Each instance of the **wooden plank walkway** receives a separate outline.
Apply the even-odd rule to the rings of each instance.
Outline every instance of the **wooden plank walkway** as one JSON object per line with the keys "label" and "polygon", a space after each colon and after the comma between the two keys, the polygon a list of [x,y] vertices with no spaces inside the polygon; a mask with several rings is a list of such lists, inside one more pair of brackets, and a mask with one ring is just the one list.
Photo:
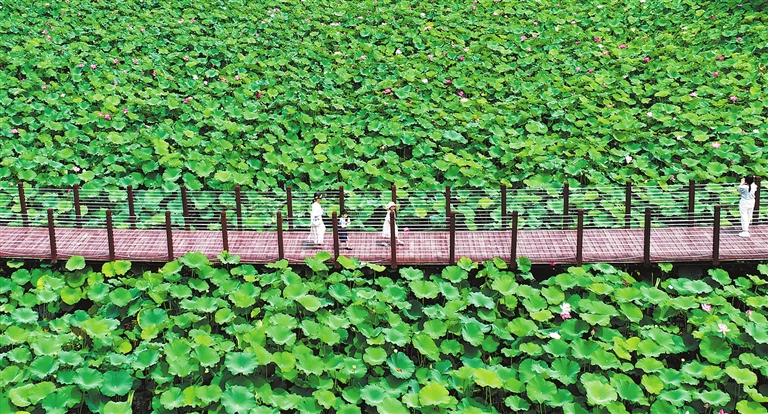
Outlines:
{"label": "wooden plank walkway", "polygon": [[[671,227],[651,229],[650,262],[711,262],[713,258],[713,227]],[[585,229],[583,234],[582,263],[642,263],[644,259],[644,229]],[[518,232],[517,255],[528,257],[533,263],[544,264],[550,263],[567,264],[576,262],[577,230],[529,230]],[[441,265],[449,262],[450,234],[445,232],[400,232],[404,245],[397,247],[397,265]],[[168,260],[166,230],[142,230],[114,229],[115,259],[149,262],[164,262]],[[0,258],[51,259],[51,247],[48,228],[0,226]],[[109,249],[106,229],[55,228],[57,259],[65,259],[78,254],[90,260],[109,261]],[[456,233],[455,258],[468,257],[475,261],[484,261],[499,257],[508,261],[511,253],[511,231],[460,231]],[[751,226],[752,237],[748,239],[738,237],[738,227],[722,227],[720,235],[719,261],[754,260],[768,260],[768,225]],[[269,263],[279,259],[277,232],[229,231],[228,236],[230,254],[239,255],[243,263]],[[178,258],[188,252],[201,252],[214,261],[223,248],[222,233],[217,231],[191,231],[173,230],[173,258]],[[370,263],[391,264],[390,248],[380,244],[383,240],[378,232],[350,232],[350,250],[340,250],[341,255],[352,256]],[[284,256],[290,263],[303,263],[305,257],[310,257],[323,250],[333,253],[333,238],[330,232],[326,234],[324,245],[319,248],[305,245],[306,231],[284,231]]]}

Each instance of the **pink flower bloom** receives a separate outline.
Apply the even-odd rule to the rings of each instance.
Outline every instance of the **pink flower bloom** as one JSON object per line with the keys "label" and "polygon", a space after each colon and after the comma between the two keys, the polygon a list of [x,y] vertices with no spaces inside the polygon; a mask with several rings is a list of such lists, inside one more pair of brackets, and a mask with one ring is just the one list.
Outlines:
{"label": "pink flower bloom", "polygon": [[46,34],[49,32],[45,29],[40,33],[45,34]]}
{"label": "pink flower bloom", "polygon": [[116,64],[118,64],[120,62],[119,59],[115,58],[114,60],[113,58],[113,63]]}
{"label": "pink flower bloom", "polygon": [[123,108],[123,112],[124,114],[128,114],[129,112],[128,108]]}
{"label": "pink flower bloom", "polygon": [[152,76],[155,77],[156,75],[156,71],[152,71]]}
{"label": "pink flower bloom", "polygon": [[44,90],[47,89],[47,85],[43,84],[41,88]]}
{"label": "pink flower bloom", "polygon": [[577,71],[581,71],[581,67],[576,67],[575,70]]}
{"label": "pink flower bloom", "polygon": [[730,331],[726,324],[722,323],[718,323],[718,333],[721,333],[725,334]]}
{"label": "pink flower bloom", "polygon": [[11,133],[13,134],[17,134],[19,133],[18,129],[14,128],[12,130],[11,128]]}
{"label": "pink flower bloom", "polygon": [[718,77],[719,75],[720,74],[716,71],[711,74],[715,77]]}
{"label": "pink flower bloom", "polygon": [[434,56],[432,54],[428,54],[428,57],[430,60],[433,59]]}
{"label": "pink flower bloom", "polygon": [[628,164],[632,162],[633,158],[632,156],[628,155],[626,155],[625,158],[626,163]]}
{"label": "pink flower bloom", "polygon": [[647,117],[650,118],[653,116],[652,113],[653,112],[647,112]]}
{"label": "pink flower bloom", "polygon": [[751,316],[752,312],[749,308],[747,311],[746,309],[746,316],[749,316],[747,317]]}
{"label": "pink flower bloom", "polygon": [[534,25],[538,25],[540,23],[538,21],[534,21],[533,23]]}
{"label": "pink flower bloom", "polygon": [[85,64],[81,63],[79,65],[78,63],[78,68],[81,68],[85,66],[83,65]]}
{"label": "pink flower bloom", "polygon": [[607,51],[603,51],[602,54],[604,55],[608,55],[609,53],[609,51],[605,50]]}
{"label": "pink flower bloom", "polygon": [[45,39],[49,41],[51,40],[51,36],[47,35]]}
{"label": "pink flower bloom", "polygon": [[452,82],[452,80],[448,79],[446,79],[445,82],[445,84],[451,84]]}
{"label": "pink flower bloom", "polygon": [[458,95],[461,97],[463,97],[465,93],[463,92],[465,91],[462,90],[458,91]]}
{"label": "pink flower bloom", "polygon": [[576,45],[580,44],[580,41],[575,41],[575,44],[578,44]]}
{"label": "pink flower bloom", "polygon": [[108,120],[112,120],[110,119],[112,118],[110,114],[104,114],[104,119]]}
{"label": "pink flower bloom", "polygon": [[75,172],[80,172],[81,169],[77,166],[75,166],[71,169]]}
{"label": "pink flower bloom", "polygon": [[588,69],[588,73],[592,73],[595,71],[592,69]]}
{"label": "pink flower bloom", "polygon": [[257,99],[259,99],[263,96],[262,95],[261,93],[257,93]]}
{"label": "pink flower bloom", "polygon": [[721,147],[721,143],[717,142],[713,142],[712,144],[711,142],[711,147],[715,148],[719,148]]}
{"label": "pink flower bloom", "polygon": [[193,75],[193,80],[198,80],[198,75]]}
{"label": "pink flower bloom", "polygon": [[223,77],[220,79],[220,80],[225,83],[227,82],[227,79]]}
{"label": "pink flower bloom", "polygon": [[92,69],[96,69],[97,67],[97,65],[95,64],[91,64],[90,67]]}
{"label": "pink flower bloom", "polygon": [[737,37],[737,41],[740,41],[738,42],[742,41],[742,37]]}
{"label": "pink flower bloom", "polygon": [[188,104],[189,103],[191,98],[189,97],[187,97],[182,101],[186,104]]}
{"label": "pink flower bloom", "polygon": [[523,35],[521,37],[521,41],[525,41],[527,38],[527,36]]}
{"label": "pink flower bloom", "polygon": [[675,179],[675,175],[673,174],[674,175],[670,175],[670,180],[674,180]]}
{"label": "pink flower bloom", "polygon": [[465,60],[465,58],[463,55],[459,57],[460,62],[461,61]]}
{"label": "pink flower bloom", "polygon": [[618,46],[618,48],[623,49],[625,49],[627,47],[626,44],[622,44]]}
{"label": "pink flower bloom", "polygon": [[568,312],[564,312],[560,314],[560,315],[563,320],[566,320],[572,318],[571,314]]}
{"label": "pink flower bloom", "polygon": [[601,42],[601,38],[599,37],[594,37],[593,41],[594,40],[596,42]]}
{"label": "pink flower bloom", "polygon": [[133,59],[133,64],[138,64],[139,63],[137,59]]}
{"label": "pink flower bloom", "polygon": [[738,98],[736,96],[732,96],[728,99],[730,99],[730,101],[735,103],[736,102]]}
{"label": "pink flower bloom", "polygon": [[650,57],[649,56],[645,56],[643,60],[644,62],[648,63],[650,61]]}
{"label": "pink flower bloom", "polygon": [[118,81],[116,79],[113,83],[114,86],[117,86],[118,85]]}
{"label": "pink flower bloom", "polygon": [[189,56],[187,55],[186,54],[183,58],[184,61],[188,61],[189,60]]}
{"label": "pink flower bloom", "polygon": [[701,308],[703,311],[710,312],[712,311],[712,306],[709,304],[703,303],[702,305],[701,303]]}
{"label": "pink flower bloom", "polygon": [[397,50],[396,48],[395,54],[398,55],[402,54],[402,51],[398,48]]}
{"label": "pink flower bloom", "polygon": [[383,93],[386,94],[391,94],[392,92],[391,88],[386,88]]}
{"label": "pink flower bloom", "polygon": [[716,59],[721,61],[724,60],[724,56],[722,55],[718,55]]}
{"label": "pink flower bloom", "polygon": [[235,78],[235,80],[241,80],[241,77],[238,75],[236,75]]}
{"label": "pink flower bloom", "polygon": [[692,97],[697,97],[697,92],[694,91],[694,92],[689,93],[689,96]]}
{"label": "pink flower bloom", "polygon": [[360,58],[362,60],[366,60],[367,58],[367,56],[365,55],[361,55]]}

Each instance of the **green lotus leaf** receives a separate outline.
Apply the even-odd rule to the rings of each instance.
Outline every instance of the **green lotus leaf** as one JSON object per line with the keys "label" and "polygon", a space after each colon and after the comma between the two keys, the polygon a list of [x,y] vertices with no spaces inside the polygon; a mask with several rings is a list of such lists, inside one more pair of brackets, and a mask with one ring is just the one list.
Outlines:
{"label": "green lotus leaf", "polygon": [[129,372],[122,370],[117,371],[106,371],[103,375],[103,381],[100,389],[103,394],[110,397],[117,396],[115,395],[121,396],[126,395],[132,388],[134,378],[130,374]]}
{"label": "green lotus leaf", "polygon": [[437,286],[434,282],[421,280],[414,280],[409,283],[409,286],[416,297],[420,299],[432,299],[438,296],[439,290]]}
{"label": "green lotus leaf", "polygon": [[92,368],[82,367],[75,370],[75,374],[73,378],[74,383],[79,386],[83,390],[89,390],[93,389],[98,388],[102,385],[103,381],[103,377],[102,373]]}
{"label": "green lotus leaf", "polygon": [[295,299],[298,302],[306,309],[311,312],[315,312],[323,306],[322,302],[316,296],[312,295],[303,295]]}
{"label": "green lotus leaf", "polygon": [[82,393],[75,387],[70,385],[60,388],[56,391],[45,396],[40,405],[46,410],[46,413],[52,413],[63,414],[82,400]]}
{"label": "green lotus leaf", "polygon": [[115,260],[117,261],[104,263],[102,267],[102,273],[107,277],[122,276],[128,273],[131,268],[132,264],[130,261],[120,260]]}
{"label": "green lotus leaf", "polygon": [[739,384],[747,386],[754,386],[757,382],[757,375],[749,369],[741,368],[734,366],[729,366],[725,368],[725,373],[733,379]]}
{"label": "green lotus leaf", "polygon": [[750,335],[756,343],[760,344],[764,344],[768,343],[768,324],[764,323],[760,324],[749,322],[744,325],[744,329],[746,333]]}
{"label": "green lotus leaf", "polygon": [[526,384],[526,394],[531,401],[539,403],[544,403],[554,398],[557,392],[557,387],[553,382],[545,380],[545,379],[539,376],[533,376]]}
{"label": "green lotus leaf", "polygon": [[70,271],[80,270],[85,268],[85,258],[82,256],[74,255],[68,259],[65,265],[65,268]]}
{"label": "green lotus leaf", "polygon": [[386,397],[376,406],[378,413],[383,414],[408,414],[409,410],[398,400],[394,398],[390,397]]}
{"label": "green lotus leaf", "polygon": [[11,312],[11,317],[16,323],[25,324],[34,323],[38,321],[38,313],[31,309],[22,307],[15,309]]}
{"label": "green lotus leaf", "polygon": [[481,387],[500,388],[502,387],[502,383],[501,379],[497,373],[493,371],[483,368],[479,368],[474,371],[473,377],[476,384]]}
{"label": "green lotus leaf", "polygon": [[58,369],[59,365],[58,359],[51,355],[44,355],[36,358],[29,366],[29,371],[35,378],[42,379],[52,374]]}
{"label": "green lotus leaf", "polygon": [[214,367],[219,363],[220,359],[219,355],[211,348],[205,345],[199,345],[194,348],[192,352],[192,356],[197,359],[202,367]]}
{"label": "green lotus leaf", "polygon": [[391,374],[397,378],[402,379],[407,379],[411,377],[415,371],[415,366],[412,360],[408,356],[401,352],[397,352],[390,355],[386,360],[388,366],[389,366]]}
{"label": "green lotus leaf", "polygon": [[712,406],[725,406],[729,401],[730,403],[731,398],[728,394],[722,391],[718,390],[710,390],[699,393],[699,397],[701,401]]}
{"label": "green lotus leaf", "polygon": [[424,333],[420,333],[412,336],[412,344],[420,353],[424,355],[428,358],[433,361],[440,361],[440,352],[432,337]]}
{"label": "green lotus leaf", "polygon": [[427,406],[440,406],[449,404],[451,400],[448,390],[443,386],[435,382],[429,382],[419,391],[418,395],[420,404]]}
{"label": "green lotus leaf", "polygon": [[618,394],[614,388],[610,385],[599,381],[588,381],[583,383],[585,389],[587,393],[587,400],[590,405],[603,406],[607,405],[612,402],[617,400]]}
{"label": "green lotus leaf", "polygon": [[254,398],[254,394],[250,392],[247,388],[239,385],[234,385],[226,388],[223,392],[220,400],[227,413],[247,413],[256,408],[257,404]]}
{"label": "green lotus leaf", "polygon": [[763,405],[759,403],[751,401],[741,400],[736,405],[736,409],[739,413],[748,414],[764,414],[768,413],[768,409]]}
{"label": "green lotus leaf", "polygon": [[721,338],[713,336],[706,336],[701,341],[699,346],[701,355],[713,364],[718,364],[727,361],[733,351],[727,341]]}
{"label": "green lotus leaf", "polygon": [[251,374],[259,366],[259,362],[257,358],[253,353],[247,352],[230,352],[225,357],[225,365],[229,371],[235,374]]}
{"label": "green lotus leaf", "polygon": [[517,396],[512,395],[504,399],[505,405],[514,411],[524,411],[530,409],[530,403],[522,398]]}
{"label": "green lotus leaf", "polygon": [[126,306],[133,298],[131,292],[124,288],[117,288],[109,293],[109,297],[113,304],[117,306],[122,307]]}

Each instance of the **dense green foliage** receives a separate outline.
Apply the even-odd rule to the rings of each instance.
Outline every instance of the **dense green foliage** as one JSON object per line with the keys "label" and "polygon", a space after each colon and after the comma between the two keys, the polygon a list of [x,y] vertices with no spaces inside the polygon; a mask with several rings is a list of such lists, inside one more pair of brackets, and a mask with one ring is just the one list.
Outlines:
{"label": "dense green foliage", "polygon": [[34,181],[45,186],[120,186],[226,189],[238,184],[261,190],[292,183],[303,190],[343,183],[350,188],[386,188],[387,184],[433,190],[446,183],[482,187],[504,182],[545,187],[564,180],[596,184],[626,181],[725,180],[728,174],[766,173],[763,149],[768,31],[761,1],[555,1],[323,1],[99,1],[71,0],[46,3],[5,2],[0,13],[0,152],[0,179],[7,182]]}
{"label": "dense green foliage", "polygon": [[766,413],[768,398],[768,338],[766,265],[757,266],[761,275],[734,275],[717,268],[700,277],[668,277],[672,265],[660,265],[654,280],[642,280],[609,265],[574,267],[542,280],[532,280],[529,262],[520,258],[517,271],[510,271],[502,260],[476,264],[466,259],[435,274],[408,267],[397,271],[340,257],[341,270],[329,267],[327,253],[319,253],[302,271],[279,262],[260,270],[229,257],[229,264],[213,266],[202,254],[189,254],[158,269],[134,269],[131,262],[106,263],[99,271],[88,267],[82,257],[72,257],[63,268],[29,270],[11,261],[0,279],[0,389],[0,409],[61,413],[82,408],[105,413],[152,410],[166,412],[272,413],[279,411],[361,413],[453,412],[608,413],[738,412],[742,414]]}

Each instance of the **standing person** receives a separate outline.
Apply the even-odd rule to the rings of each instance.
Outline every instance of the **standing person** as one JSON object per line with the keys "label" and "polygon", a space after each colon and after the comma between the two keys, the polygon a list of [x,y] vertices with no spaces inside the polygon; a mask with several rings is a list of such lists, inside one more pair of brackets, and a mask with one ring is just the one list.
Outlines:
{"label": "standing person", "polygon": [[314,194],[314,200],[312,204],[310,216],[311,218],[310,229],[310,233],[307,240],[315,246],[321,246],[324,241],[325,227],[322,216],[323,212],[320,202],[324,197],[321,193],[318,192]]}
{"label": "standing person", "polygon": [[[393,202],[389,202],[386,206],[386,214],[382,231],[382,235],[385,239],[383,243],[384,246],[390,246],[391,234],[391,221],[393,213],[397,211],[397,205]],[[394,227],[395,234],[396,244],[400,245],[405,244],[398,238],[398,228],[396,223]]]}
{"label": "standing person", "polygon": [[739,208],[742,232],[738,234],[741,237],[747,238],[751,236],[748,231],[755,205],[755,195],[757,188],[757,184],[754,184],[754,176],[748,175],[741,179],[741,183],[738,187],[738,191],[741,197],[740,198]]}
{"label": "standing person", "polygon": [[340,217],[338,222],[339,226],[339,240],[345,250],[352,250],[352,248],[347,245],[348,239],[348,233],[347,228],[350,225],[351,221],[346,210],[342,210],[340,213]]}

